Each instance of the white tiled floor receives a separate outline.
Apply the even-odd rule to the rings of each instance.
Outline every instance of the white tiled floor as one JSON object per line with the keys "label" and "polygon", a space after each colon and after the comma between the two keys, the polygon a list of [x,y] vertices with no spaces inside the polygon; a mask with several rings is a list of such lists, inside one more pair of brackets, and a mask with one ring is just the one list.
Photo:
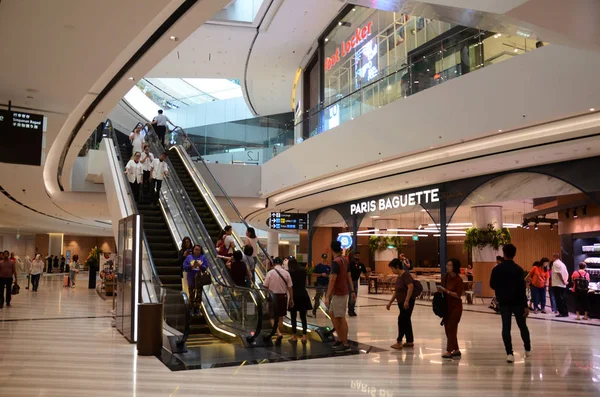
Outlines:
{"label": "white tiled floor", "polygon": [[[302,361],[180,372],[171,372],[154,357],[137,357],[135,348],[110,326],[111,319],[106,317],[111,303],[98,298],[95,291],[82,288],[62,289],[60,280],[44,279],[37,295],[25,290],[13,300],[13,307],[0,310],[0,396],[189,396],[196,395],[219,396],[390,396],[430,396],[440,394],[447,396],[534,396],[600,396],[600,327],[545,321],[529,321],[533,342],[533,357],[524,361],[516,324],[513,339],[517,355],[515,365],[506,364],[500,333],[500,317],[465,311],[459,330],[459,341],[464,355],[461,360],[446,361],[439,358],[445,342],[443,329],[428,307],[418,306],[413,314],[416,342],[414,350]],[[384,301],[370,300],[365,292],[359,298],[358,317],[349,319],[351,338],[386,349],[395,340],[397,308],[387,313]]]}

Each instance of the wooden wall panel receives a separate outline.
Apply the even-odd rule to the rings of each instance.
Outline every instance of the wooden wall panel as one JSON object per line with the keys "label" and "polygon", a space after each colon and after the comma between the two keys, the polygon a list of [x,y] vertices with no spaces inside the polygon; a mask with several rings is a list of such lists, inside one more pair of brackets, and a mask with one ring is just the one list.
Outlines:
{"label": "wooden wall panel", "polygon": [[534,230],[533,225],[528,229],[518,228],[510,230],[512,237],[512,242],[517,248],[517,254],[515,260],[523,269],[527,270],[531,269],[533,262],[538,261],[543,257],[551,258],[552,254],[561,251],[560,239],[557,228],[550,230],[549,226],[545,225],[539,226],[539,230]]}

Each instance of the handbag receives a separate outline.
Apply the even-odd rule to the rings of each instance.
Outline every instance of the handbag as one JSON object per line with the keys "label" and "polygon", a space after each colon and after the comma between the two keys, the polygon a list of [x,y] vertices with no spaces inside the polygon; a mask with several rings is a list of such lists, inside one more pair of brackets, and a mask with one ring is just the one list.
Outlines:
{"label": "handbag", "polygon": [[209,285],[212,283],[212,279],[210,274],[207,270],[196,275],[196,285],[198,286],[202,286]]}
{"label": "handbag", "polygon": [[18,295],[20,290],[20,286],[15,282],[12,287],[11,294],[14,295]]}

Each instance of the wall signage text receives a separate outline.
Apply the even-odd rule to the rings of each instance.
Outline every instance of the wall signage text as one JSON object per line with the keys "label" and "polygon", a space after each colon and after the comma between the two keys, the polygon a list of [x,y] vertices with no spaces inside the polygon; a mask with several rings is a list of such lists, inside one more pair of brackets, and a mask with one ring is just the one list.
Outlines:
{"label": "wall signage text", "polygon": [[391,209],[396,209],[402,207],[409,207],[422,204],[423,203],[430,203],[439,202],[439,190],[437,187],[436,189],[426,190],[401,195],[397,195],[377,200],[364,201],[351,204],[350,207],[350,211],[351,215],[368,213],[378,211],[383,211]]}
{"label": "wall signage text", "polygon": [[340,61],[341,57],[345,57],[349,53],[359,44],[367,38],[371,34],[372,26],[372,22],[368,22],[367,24],[361,28],[357,28],[354,36],[352,36],[350,40],[342,42],[339,48],[330,56],[325,59],[325,70],[328,71],[336,64]]}

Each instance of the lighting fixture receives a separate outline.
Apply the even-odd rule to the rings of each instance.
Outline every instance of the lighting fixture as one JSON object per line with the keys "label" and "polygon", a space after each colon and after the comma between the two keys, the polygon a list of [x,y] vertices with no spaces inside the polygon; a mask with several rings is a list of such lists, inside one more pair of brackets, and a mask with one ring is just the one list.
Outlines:
{"label": "lighting fixture", "polygon": [[355,6],[352,10],[353,12],[357,10],[356,9]]}
{"label": "lighting fixture", "polygon": [[589,111],[593,112],[594,110],[595,112],[595,108],[590,108]]}
{"label": "lighting fixture", "polygon": [[175,42],[179,40],[180,39],[176,36],[170,36],[169,38],[170,40]]}
{"label": "lighting fixture", "polygon": [[574,209],[573,213],[573,217],[574,219],[578,218],[577,209]]}
{"label": "lighting fixture", "polygon": [[518,49],[516,48],[514,48],[514,52],[517,53],[518,51]]}
{"label": "lighting fixture", "polygon": [[134,77],[129,77],[128,80],[133,81],[134,79]]}
{"label": "lighting fixture", "polygon": [[570,211],[568,210],[566,210],[565,215],[566,218],[568,219],[570,216]]}
{"label": "lighting fixture", "polygon": [[526,229],[528,226],[528,222],[526,221],[524,221],[522,225],[522,227]]}
{"label": "lighting fixture", "polygon": [[498,132],[502,132],[504,130],[500,129],[499,128]]}
{"label": "lighting fixture", "polygon": [[534,225],[534,229],[537,230],[539,229],[537,221]]}
{"label": "lighting fixture", "polygon": [[554,230],[554,223],[550,223],[550,229],[551,231]]}
{"label": "lighting fixture", "polygon": [[324,41],[327,42],[330,40],[327,38],[326,37]]}
{"label": "lighting fixture", "polygon": [[338,26],[342,26],[342,22],[340,22],[342,21],[338,22]]}

